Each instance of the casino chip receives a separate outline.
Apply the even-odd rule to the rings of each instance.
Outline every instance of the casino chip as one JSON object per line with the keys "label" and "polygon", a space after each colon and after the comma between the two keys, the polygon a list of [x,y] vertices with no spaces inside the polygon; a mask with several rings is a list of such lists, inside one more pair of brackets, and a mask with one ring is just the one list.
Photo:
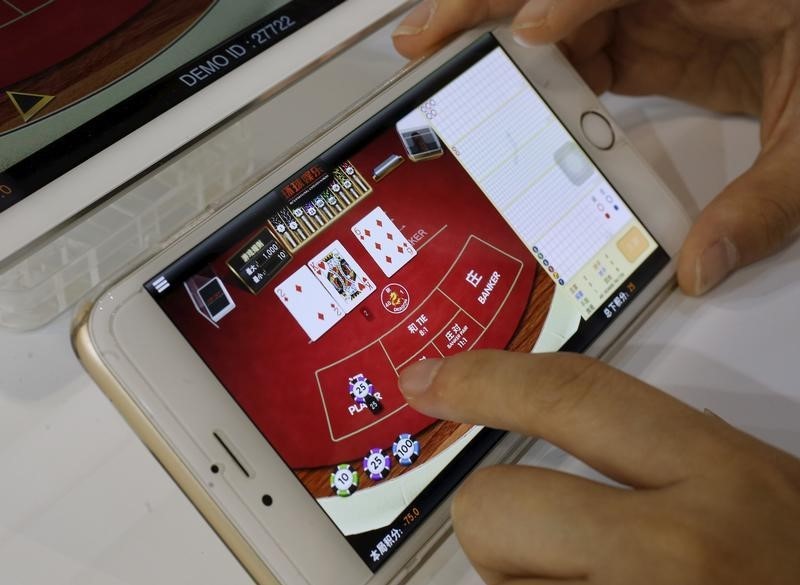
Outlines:
{"label": "casino chip", "polygon": [[348,386],[350,395],[357,404],[364,404],[366,401],[366,397],[374,394],[374,388],[372,383],[363,374],[359,374],[348,379]]}
{"label": "casino chip", "polygon": [[391,465],[391,458],[383,453],[381,449],[377,448],[373,448],[366,457],[363,458],[363,471],[374,481],[379,481],[387,477],[390,471]]}
{"label": "casino chip", "polygon": [[399,434],[398,440],[393,443],[392,451],[399,464],[404,466],[408,466],[414,463],[420,455],[420,446],[418,441],[414,439],[409,433]]}
{"label": "casino chip", "polygon": [[351,469],[348,464],[340,464],[333,473],[330,474],[330,485],[335,494],[341,497],[346,497],[351,495],[357,490],[359,483],[359,476],[357,472]]}
{"label": "casino chip", "polygon": [[374,415],[378,415],[383,409],[382,405],[376,396],[368,394],[363,398],[370,412]]}

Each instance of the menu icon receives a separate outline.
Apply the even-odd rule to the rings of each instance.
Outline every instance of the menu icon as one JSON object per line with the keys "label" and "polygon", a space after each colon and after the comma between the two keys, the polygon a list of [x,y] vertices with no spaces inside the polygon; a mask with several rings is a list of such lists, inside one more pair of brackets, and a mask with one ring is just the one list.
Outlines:
{"label": "menu icon", "polygon": [[159,294],[162,293],[170,287],[170,284],[164,276],[160,276],[152,282],[152,285]]}

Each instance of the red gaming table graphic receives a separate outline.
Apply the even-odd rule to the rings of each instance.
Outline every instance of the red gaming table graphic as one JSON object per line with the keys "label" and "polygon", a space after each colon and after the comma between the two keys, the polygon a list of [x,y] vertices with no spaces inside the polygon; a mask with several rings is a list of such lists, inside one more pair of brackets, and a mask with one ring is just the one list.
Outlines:
{"label": "red gaming table graphic", "polygon": [[[516,336],[529,304],[537,270],[536,260],[449,151],[440,158],[403,164],[374,186],[374,190],[294,253],[293,258],[257,296],[247,291],[224,262],[254,235],[248,234],[214,259],[210,268],[222,280],[237,306],[214,328],[197,312],[186,294],[166,295],[161,306],[248,416],[293,470],[309,470],[361,459],[371,448],[389,448],[400,433],[419,434],[437,421],[406,407],[397,384],[397,370],[409,360],[446,355],[469,348],[504,348]],[[313,343],[274,292],[274,287],[337,239],[375,283],[377,290]],[[392,276],[387,278],[350,229],[375,208],[380,206],[417,250],[417,256]],[[405,152],[395,132],[390,128],[349,160],[365,175],[391,154]],[[368,377],[381,397],[383,410],[375,415],[365,407],[360,409],[349,394],[348,379],[361,373]],[[395,312],[384,305],[382,291],[391,284],[403,287]]]}
{"label": "red gaming table graphic", "polygon": [[0,4],[0,64],[0,88],[5,88],[57,64],[85,49],[112,32],[149,5],[153,0],[57,0],[3,0]]}
{"label": "red gaming table graphic", "polygon": [[209,10],[218,0],[115,0],[111,2],[100,0],[0,0],[0,135],[15,131],[30,122],[42,120],[108,88],[153,59],[178,40],[207,14]]}
{"label": "red gaming table graphic", "polygon": [[319,369],[315,372],[332,442],[341,441],[381,423],[407,406],[398,392],[382,390],[379,385],[375,388],[383,402],[384,409],[380,417],[374,417],[364,405],[356,405],[342,389],[344,382],[360,369],[368,368],[367,377],[373,380],[394,380],[400,368],[411,361],[431,357],[444,357],[475,348],[489,330],[506,303],[524,268],[525,263],[471,234],[449,270],[415,311],[385,334],[363,348],[334,363]]}

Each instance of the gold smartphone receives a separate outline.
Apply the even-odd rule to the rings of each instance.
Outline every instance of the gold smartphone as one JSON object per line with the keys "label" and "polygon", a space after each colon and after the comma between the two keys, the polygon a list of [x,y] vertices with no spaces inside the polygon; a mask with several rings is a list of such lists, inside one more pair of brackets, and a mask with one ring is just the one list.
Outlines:
{"label": "gold smartphone", "polygon": [[[397,386],[398,372],[412,362],[479,348],[507,348],[518,352],[572,350],[600,356],[673,282],[674,259],[690,223],[678,203],[636,153],[596,99],[554,47],[523,49],[504,27],[469,32],[432,57],[416,64],[219,212],[111,287],[77,321],[74,343],[82,362],[161,462],[259,583],[377,585],[405,580],[448,531],[448,501],[460,482],[476,467],[518,458],[527,440],[500,431],[428,418],[407,406]],[[408,130],[423,127],[426,135],[411,140]]]}

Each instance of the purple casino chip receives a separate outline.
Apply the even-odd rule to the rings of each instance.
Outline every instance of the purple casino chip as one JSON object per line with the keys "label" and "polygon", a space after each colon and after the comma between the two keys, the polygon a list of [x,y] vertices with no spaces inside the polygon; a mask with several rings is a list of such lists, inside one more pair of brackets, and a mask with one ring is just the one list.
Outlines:
{"label": "purple casino chip", "polygon": [[391,468],[391,457],[387,455],[379,448],[373,448],[366,457],[363,458],[363,471],[374,481],[379,481],[387,477]]}
{"label": "purple casino chip", "polygon": [[364,374],[358,374],[348,379],[348,384],[349,394],[357,404],[364,404],[366,400],[366,396],[375,394],[373,385],[368,378],[365,377]]}

